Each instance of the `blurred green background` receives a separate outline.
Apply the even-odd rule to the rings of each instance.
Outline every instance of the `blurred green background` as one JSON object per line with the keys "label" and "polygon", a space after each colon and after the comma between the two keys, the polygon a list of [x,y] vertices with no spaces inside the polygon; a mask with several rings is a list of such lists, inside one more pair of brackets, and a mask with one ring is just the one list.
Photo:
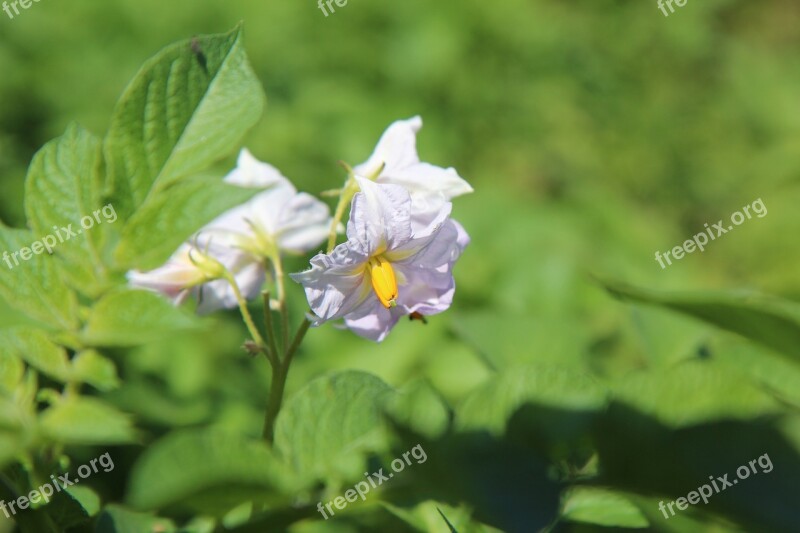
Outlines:
{"label": "blurred green background", "polygon": [[[417,378],[427,378],[450,405],[457,405],[511,364],[555,364],[577,369],[609,384],[699,360],[774,391],[800,406],[799,369],[751,346],[718,354],[714,347],[735,340],[689,320],[660,311],[624,305],[609,297],[592,276],[663,290],[750,289],[800,301],[800,208],[800,4],[790,0],[693,0],[666,18],[652,1],[617,0],[379,1],[353,0],[326,18],[313,1],[271,2],[188,0],[72,0],[66,4],[43,0],[11,21],[0,12],[0,219],[11,225],[23,225],[22,194],[25,169],[35,151],[74,120],[100,136],[106,131],[115,100],[143,62],[166,44],[198,34],[224,32],[243,20],[248,55],[268,94],[267,113],[245,143],[256,156],[275,165],[303,190],[316,193],[339,186],[345,177],[336,161],[362,162],[390,121],[419,114],[425,119],[418,146],[422,160],[457,168],[477,192],[455,201],[454,214],[474,240],[456,269],[458,289],[453,310],[424,324],[402,322],[384,343],[378,346],[328,326],[311,332],[289,378],[289,394],[326,370],[366,369],[398,388]],[[268,380],[266,362],[249,360],[238,348],[244,333],[234,313],[208,319],[205,333],[195,333],[115,356],[125,385],[106,397],[136,417],[150,438],[176,427],[219,425],[258,436]],[[666,251],[761,197],[769,215],[753,219],[663,271],[654,259],[655,251]],[[106,490],[121,499],[125,480],[122,473]],[[303,309],[302,291],[292,287],[293,310]],[[18,322],[14,312],[2,310],[3,326]],[[220,163],[220,176],[235,163],[233,159]],[[699,482],[715,471],[697,471]]]}

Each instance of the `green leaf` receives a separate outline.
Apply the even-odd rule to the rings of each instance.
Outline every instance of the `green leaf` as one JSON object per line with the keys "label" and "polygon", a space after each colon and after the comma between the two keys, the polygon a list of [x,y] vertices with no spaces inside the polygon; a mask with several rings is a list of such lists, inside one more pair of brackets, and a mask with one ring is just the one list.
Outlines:
{"label": "green leaf", "polygon": [[[660,500],[669,503],[704,485],[710,496],[707,504],[702,501],[690,509],[723,515],[730,520],[736,520],[743,531],[793,531],[798,523],[796,498],[775,498],[775,494],[793,494],[800,474],[796,443],[789,442],[771,416],[755,420],[729,419],[697,424],[676,429],[622,403],[612,402],[595,426],[593,437],[599,457],[599,476],[595,483],[623,491],[630,495],[658,495],[652,508],[641,508],[654,524],[666,519],[656,506]],[[732,485],[728,487],[718,481],[723,475]],[[742,469],[749,470],[739,478]]]}
{"label": "green leaf", "polygon": [[69,365],[66,351],[61,347],[51,342],[47,334],[39,329],[27,327],[16,327],[0,331],[0,358],[19,358],[38,371],[62,383],[68,381],[69,375]]}
{"label": "green leaf", "polygon": [[332,480],[361,475],[363,466],[363,454],[382,448],[384,441],[382,411],[384,402],[393,394],[393,390],[376,376],[364,372],[349,371],[321,377],[312,381],[290,398],[283,408],[276,422],[275,435],[275,449],[302,476]]}
{"label": "green leaf", "polygon": [[115,253],[115,258],[118,263],[128,269],[148,270],[160,266],[177,250],[180,245],[203,226],[224,212],[247,201],[262,189],[238,187],[224,183],[220,178],[194,177],[152,194],[131,219],[124,229],[122,238]]}
{"label": "green leaf", "polygon": [[606,390],[588,375],[569,369],[551,365],[525,365],[511,368],[492,379],[469,396],[457,411],[456,426],[463,430],[473,430],[486,429],[497,435],[502,435],[511,416],[526,404],[534,404],[539,406],[579,412],[602,410],[606,402]]}
{"label": "green leaf", "polygon": [[65,492],[69,494],[75,501],[79,503],[88,516],[94,516],[99,512],[101,505],[101,501],[99,495],[90,488],[86,486],[72,486],[66,488]]}
{"label": "green leaf", "polygon": [[620,493],[603,488],[591,487],[577,487],[571,490],[566,497],[562,514],[564,519],[574,522],[588,523],[606,527],[635,528],[645,528],[649,526],[649,522],[642,512],[633,503]]}
{"label": "green leaf", "polygon": [[90,488],[86,486],[76,486],[72,485],[56,492],[52,499],[45,508],[48,514],[63,531],[80,524],[88,522],[99,511],[101,503],[98,495]]}
{"label": "green leaf", "polygon": [[605,408],[607,401],[607,390],[591,377],[574,369],[557,366],[537,364],[513,367],[498,375],[470,394],[456,412],[455,427],[462,431],[489,432],[496,436],[505,436],[513,441],[521,441],[540,455],[558,463],[584,464],[591,456],[593,451],[588,434],[597,414]]}
{"label": "green leaf", "polygon": [[0,276],[0,295],[10,306],[43,323],[54,329],[73,330],[78,326],[78,307],[76,295],[61,280],[55,262],[55,258],[44,253],[31,255],[27,261],[20,254],[25,251],[32,254],[30,247],[36,239],[31,231],[11,229],[0,224],[0,253],[8,252],[7,256],[3,255],[0,269],[4,272]]}
{"label": "green leaf", "polygon": [[546,318],[509,313],[500,313],[494,310],[460,312],[453,318],[453,324],[456,334],[480,353],[492,368],[502,370],[512,365],[535,362],[565,365],[569,363],[583,364],[583,355],[590,342],[584,332],[586,328],[567,317]]}
{"label": "green leaf", "polygon": [[[453,506],[469,508],[474,519],[504,531],[513,532],[539,531],[556,518],[561,487],[547,471],[552,469],[545,460],[525,445],[504,437],[498,438],[485,431],[448,432],[434,441],[399,426],[394,426],[395,433],[400,443],[395,448],[395,452],[420,447],[425,453],[425,460],[394,474],[394,480],[385,488],[380,497],[406,506],[410,503],[431,500]],[[442,524],[437,516],[436,527],[441,529]],[[426,530],[432,530],[430,521]]]}
{"label": "green leaf", "polygon": [[73,360],[70,375],[71,380],[87,383],[102,391],[106,392],[114,389],[118,387],[120,383],[114,363],[94,350],[81,351]]}
{"label": "green leaf", "polygon": [[191,509],[219,516],[248,499],[262,499],[280,488],[290,495],[303,486],[296,477],[289,475],[288,469],[277,460],[265,442],[249,439],[240,435],[212,429],[202,429],[172,433],[149,447],[133,467],[126,499],[129,504],[140,510],[165,509]]}
{"label": "green leaf", "polygon": [[177,530],[174,524],[169,520],[157,517],[151,514],[135,512],[118,505],[111,504],[105,507],[102,513],[99,515],[95,529],[95,533],[137,533],[148,532],[173,533]]}
{"label": "green leaf", "polygon": [[129,443],[135,441],[135,433],[129,416],[118,411],[104,402],[93,398],[73,397],[54,405],[43,412],[40,418],[41,430],[45,436],[55,441],[65,444],[83,445]]}
{"label": "green leaf", "polygon": [[4,468],[9,463],[15,459],[23,450],[22,444],[19,439],[19,436],[15,433],[0,430],[0,469]]}
{"label": "green leaf", "polygon": [[85,328],[82,333],[82,339],[85,344],[91,346],[136,346],[165,336],[176,331],[197,327],[193,318],[174,306],[164,298],[154,293],[141,290],[122,289],[108,295],[95,304],[91,311]]}
{"label": "green leaf", "polygon": [[735,342],[739,339],[726,339],[721,342],[711,346],[712,356],[722,365],[733,371],[744,375],[770,393],[784,402],[789,402],[800,408],[800,367],[790,360],[773,351],[752,344]]}
{"label": "green leaf", "polygon": [[[0,346],[0,396],[10,396],[13,392],[22,378],[25,368],[21,358],[11,350],[8,349],[4,346]],[[4,333],[0,331],[0,339]]]}
{"label": "green leaf", "polygon": [[758,294],[725,292],[703,293],[667,293],[640,289],[625,284],[606,282],[605,287],[617,298],[661,306],[699,319],[725,330],[741,335],[784,354],[791,356],[800,362],[800,304]]}
{"label": "green leaf", "polygon": [[741,375],[709,361],[692,361],[662,371],[633,373],[612,386],[615,399],[635,408],[667,425],[674,427],[690,426],[702,422],[723,419],[751,419],[781,411],[780,405],[768,394]]}
{"label": "green leaf", "polygon": [[399,390],[393,395],[388,398],[386,409],[387,413],[395,422],[412,429],[416,432],[429,438],[436,438],[446,431],[450,418],[450,411],[438,393],[425,380],[414,380]]}
{"label": "green leaf", "polygon": [[[106,277],[106,272],[101,258],[104,229],[103,224],[116,217],[112,207],[103,212],[101,195],[103,190],[101,170],[102,160],[101,141],[76,125],[70,125],[63,136],[46,144],[34,157],[27,174],[25,196],[25,209],[29,224],[36,236],[52,247],[56,256],[65,262],[63,273],[81,289],[89,289],[89,293],[96,292]],[[84,217],[88,217],[84,229],[81,222]],[[71,236],[67,228],[74,230],[76,236]]]}
{"label": "green leaf", "polygon": [[448,527],[451,532],[452,533],[459,533],[451,523],[445,514],[441,511],[442,510],[437,508],[442,518]]}
{"label": "green leaf", "polygon": [[259,120],[266,102],[263,90],[248,61],[242,43],[242,30],[238,28],[227,34],[202,36],[168,46],[147,62],[127,88],[115,108],[105,146],[113,187],[114,203],[122,214],[132,213],[141,205],[154,186],[162,188],[176,181],[201,171],[239,147],[246,132]]}

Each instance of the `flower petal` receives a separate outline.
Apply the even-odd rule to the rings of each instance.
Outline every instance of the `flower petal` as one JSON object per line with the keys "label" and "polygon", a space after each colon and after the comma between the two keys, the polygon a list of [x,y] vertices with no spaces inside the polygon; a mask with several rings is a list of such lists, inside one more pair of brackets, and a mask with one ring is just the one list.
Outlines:
{"label": "flower petal", "polygon": [[431,315],[443,312],[451,306],[455,290],[455,282],[451,272],[440,272],[428,270],[417,270],[400,267],[406,279],[406,284],[400,288],[398,299],[398,307],[402,307],[407,314],[418,312],[424,315]]}
{"label": "flower petal", "polygon": [[290,275],[293,280],[303,285],[307,299],[312,310],[320,320],[319,323],[329,320],[340,318],[356,309],[371,296],[375,298],[369,282],[364,274],[364,265],[369,258],[347,242],[337,246],[331,255],[319,254],[311,260],[312,268],[306,271]]}
{"label": "flower petal", "polygon": [[345,324],[347,328],[362,337],[370,339],[377,342],[382,342],[404,313],[400,309],[396,308],[390,310],[386,308],[375,298],[371,305],[363,305],[355,312],[348,314],[345,318]]}
{"label": "flower petal", "polygon": [[347,231],[348,239],[356,242],[362,247],[365,254],[370,256],[382,253],[387,249],[393,249],[407,242],[412,236],[410,213],[411,200],[408,193],[400,187],[392,185],[379,185],[369,180],[356,176],[361,191],[354,196]]}
{"label": "flower petal", "polygon": [[237,167],[224,178],[224,182],[243,187],[266,187],[278,184],[284,181],[289,181],[276,168],[269,164],[258,160],[245,147],[240,153],[237,162]]}
{"label": "flower petal", "polygon": [[385,165],[384,171],[404,168],[419,162],[416,147],[416,134],[422,127],[422,119],[418,115],[409,119],[396,121],[388,127],[379,140],[373,153],[367,161],[355,167],[354,171],[359,175],[371,178],[381,167]]}
{"label": "flower petal", "polygon": [[149,290],[163,294],[176,302],[180,297],[183,290],[200,282],[204,277],[203,273],[189,259],[190,246],[184,244],[171,256],[163,266],[146,272],[136,271],[128,271],[127,278],[131,286]]}
{"label": "flower petal", "polygon": [[[198,314],[205,315],[220,309],[229,309],[236,308],[238,304],[233,288],[227,280],[222,279],[210,282],[200,287],[197,295],[198,299]],[[237,265],[226,266],[234,274],[234,278],[245,300],[252,300],[258,296],[265,279],[265,271],[260,264],[246,260],[245,255],[237,258]]]}
{"label": "flower petal", "polygon": [[473,192],[473,188],[461,177],[454,168],[444,168],[422,162],[407,166],[384,170],[377,182],[382,183],[400,185],[410,192],[412,196],[434,196],[443,195],[447,201],[455,197]]}
{"label": "flower petal", "polygon": [[439,269],[444,265],[448,271],[451,265],[459,258],[466,244],[459,239],[468,241],[468,236],[462,227],[449,218],[449,203],[430,224],[403,245],[386,253],[386,259],[395,264],[404,265],[416,269]]}
{"label": "flower petal", "polygon": [[320,245],[327,238],[332,222],[329,207],[324,203],[306,193],[300,193],[295,195],[283,209],[278,223],[277,236],[279,248],[288,252],[301,254],[309,251]]}

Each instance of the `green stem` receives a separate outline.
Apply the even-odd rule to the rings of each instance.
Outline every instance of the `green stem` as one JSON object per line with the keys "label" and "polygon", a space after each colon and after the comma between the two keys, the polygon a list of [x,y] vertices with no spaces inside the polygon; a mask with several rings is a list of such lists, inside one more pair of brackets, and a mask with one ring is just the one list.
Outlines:
{"label": "green stem", "polygon": [[289,336],[289,329],[288,314],[286,305],[284,281],[284,274],[280,254],[276,253],[271,259],[275,272],[275,278],[278,294],[279,310],[281,318],[281,328],[282,347],[285,352],[288,348]]}
{"label": "green stem", "polygon": [[277,368],[273,368],[269,398],[267,408],[263,433],[264,439],[271,444],[274,442],[274,430],[275,422],[282,406],[286,382],[291,362],[311,324],[308,319],[304,319],[297,331],[291,344],[286,350]]}
{"label": "green stem", "polygon": [[267,346],[254,322],[247,306],[247,304],[234,277],[228,272],[225,273],[225,278],[231,285],[244,321],[253,339],[264,352],[268,350]]}
{"label": "green stem", "polygon": [[273,370],[278,367],[280,363],[278,355],[278,351],[273,321],[271,305],[270,304],[271,299],[269,291],[264,291],[262,294],[264,301],[264,320],[269,342],[266,354],[273,368]]}
{"label": "green stem", "polygon": [[311,324],[311,323],[306,317],[303,321],[297,331],[293,340],[292,344],[285,355],[283,363],[287,370],[287,371],[296,352],[303,340]]}

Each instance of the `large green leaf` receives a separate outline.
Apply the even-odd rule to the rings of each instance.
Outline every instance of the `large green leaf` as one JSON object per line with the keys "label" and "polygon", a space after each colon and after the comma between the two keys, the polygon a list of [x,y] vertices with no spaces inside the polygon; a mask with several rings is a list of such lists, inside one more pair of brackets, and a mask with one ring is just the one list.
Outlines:
{"label": "large green leaf", "polygon": [[249,499],[262,499],[280,490],[290,494],[302,487],[301,479],[289,475],[288,469],[275,458],[271,449],[262,441],[252,440],[240,435],[213,429],[203,429],[173,433],[152,445],[141,457],[133,468],[126,500],[135,508],[145,510],[168,508],[190,508],[200,510],[205,514],[218,514],[223,513]]}
{"label": "large green leaf", "polygon": [[773,351],[754,344],[740,342],[734,338],[729,339],[721,339],[718,343],[712,344],[710,348],[712,356],[723,366],[730,370],[746,376],[776,397],[785,402],[789,402],[800,408],[800,367],[790,360]]}
{"label": "large green leaf", "polygon": [[[400,442],[394,449],[395,457],[400,458],[405,450],[424,451],[423,459],[401,470],[396,470],[392,462],[385,470],[395,479],[381,487],[380,498],[405,506],[432,500],[450,505],[469,508],[474,519],[509,533],[524,533],[540,531],[556,518],[561,487],[548,472],[550,468],[545,458],[531,450],[531,446],[506,436],[497,437],[485,431],[449,432],[434,440],[397,425],[393,428]],[[442,528],[437,519],[437,527]]]}
{"label": "large green leaf", "polygon": [[602,386],[589,376],[571,369],[552,365],[527,365],[513,367],[493,378],[483,386],[474,391],[457,410],[456,425],[461,430],[473,430],[486,429],[497,435],[504,434],[508,421],[516,411],[528,403],[544,407],[579,412],[595,411],[603,408],[606,401],[606,391]]}
{"label": "large green leaf", "polygon": [[55,404],[43,412],[40,419],[42,432],[47,437],[60,443],[80,445],[127,443],[135,441],[135,433],[129,416],[123,414],[104,402],[93,398],[73,397]]}
{"label": "large green leaf", "polygon": [[[3,346],[0,349],[0,395],[7,396],[11,395],[22,378],[25,368],[21,358],[11,350]],[[0,338],[2,338],[3,333],[0,333]]]}
{"label": "large green leaf", "polygon": [[94,350],[86,350],[77,354],[73,360],[70,375],[71,380],[87,383],[102,391],[109,391],[118,387],[120,382],[118,377],[116,368],[113,361],[104,357],[98,352]]}
{"label": "large green leaf", "polygon": [[336,480],[360,475],[363,467],[363,454],[383,447],[382,407],[394,390],[374,375],[363,372],[349,371],[321,377],[311,382],[290,398],[283,408],[277,420],[275,431],[275,446],[279,454],[301,475],[330,480]]}
{"label": "large green leaf", "polygon": [[455,427],[462,431],[487,431],[496,436],[505,436],[511,440],[522,441],[539,455],[557,461],[567,461],[581,464],[588,460],[593,451],[588,435],[596,415],[606,406],[607,394],[605,388],[588,375],[568,367],[538,364],[512,367],[493,378],[469,395],[456,412]]}
{"label": "large green leaf", "polygon": [[194,177],[182,181],[170,187],[153,193],[134,215],[124,229],[123,235],[115,254],[115,258],[118,263],[128,269],[134,268],[145,270],[160,267],[179,246],[183,242],[204,225],[225,211],[250,199],[259,189],[238,187],[224,183],[220,178]]}
{"label": "large green leaf", "polygon": [[758,294],[725,292],[704,293],[668,293],[641,289],[619,283],[606,283],[606,288],[615,296],[621,299],[662,306],[694,317],[728,331],[739,334],[763,345],[800,360],[800,304]]}
{"label": "large green leaf", "polygon": [[605,527],[632,528],[648,528],[649,522],[637,506],[620,493],[603,488],[593,487],[576,487],[570,491],[566,497],[562,514],[563,518],[570,521],[593,524]]}
{"label": "large green leaf", "polygon": [[[37,238],[30,231],[7,228],[0,223],[0,253],[8,253],[3,255],[0,264],[0,295],[9,305],[35,319],[42,322],[55,329],[72,330],[78,326],[78,308],[76,295],[61,281],[55,262],[55,258],[45,253],[33,254],[30,248]],[[24,260],[20,252],[26,249],[29,260]]]}
{"label": "large green leaf", "polygon": [[148,513],[133,512],[119,505],[112,504],[105,507],[102,513],[99,515],[95,529],[95,533],[139,533],[146,532],[172,533],[178,530],[170,520],[160,518]]}
{"label": "large green leaf", "polygon": [[[754,420],[733,419],[695,424],[677,429],[624,404],[612,402],[607,412],[599,418],[594,433],[599,459],[599,477],[596,483],[633,494],[656,496],[652,507],[644,511],[654,511],[651,523],[666,519],[656,506],[661,499],[667,504],[704,486],[709,496],[706,505],[702,500],[696,505],[689,505],[692,510],[721,514],[740,523],[746,531],[795,531],[797,523],[797,501],[795,488],[800,477],[800,462],[796,446],[788,440],[769,418]],[[719,481],[724,477],[730,486]],[[684,513],[674,510],[678,517]]]}
{"label": "large green leaf", "polygon": [[72,124],[63,136],[48,143],[36,154],[30,166],[26,179],[25,208],[29,224],[36,236],[44,239],[52,248],[56,256],[65,260],[65,267],[62,272],[81,289],[93,289],[107,277],[102,258],[102,236],[106,225],[117,220],[112,206],[102,211],[102,197],[103,187],[101,142],[90,133]]}
{"label": "large green leaf", "polygon": [[409,428],[429,438],[436,438],[447,430],[450,420],[450,411],[438,393],[425,381],[420,379],[413,381],[406,385],[395,394],[389,397],[386,404],[386,411],[390,418],[397,423]]}
{"label": "large green leaf", "polygon": [[503,370],[513,365],[535,362],[546,362],[564,365],[572,363],[578,365],[583,364],[583,356],[589,343],[584,327],[568,317],[547,318],[513,313],[498,313],[496,309],[488,310],[461,312],[454,316],[453,325],[456,333],[479,352],[492,368]]}
{"label": "large green leaf", "polygon": [[176,308],[164,298],[154,293],[141,290],[122,289],[108,295],[95,304],[91,311],[85,328],[82,333],[82,341],[89,346],[135,346],[167,335],[176,331],[188,329],[196,326],[196,322],[182,310]]}
{"label": "large green leaf", "polygon": [[691,361],[666,370],[634,373],[617,382],[612,388],[616,399],[670,426],[681,427],[721,419],[750,419],[781,412],[781,407],[771,396],[743,376],[711,361]]}
{"label": "large green leaf", "polygon": [[0,468],[4,468],[9,463],[23,450],[19,437],[16,433],[8,432],[0,429]]}
{"label": "large green leaf", "polygon": [[60,382],[65,382],[69,380],[70,369],[66,351],[61,347],[53,343],[45,332],[36,328],[24,327],[16,327],[0,331],[0,358],[16,357],[23,360],[38,371]]}
{"label": "large green leaf", "polygon": [[242,30],[238,28],[227,34],[202,36],[174,44],[164,49],[146,63],[127,88],[115,108],[105,147],[113,189],[113,200],[121,213],[131,213],[142,204],[153,187],[162,187],[205,169],[214,162],[238,148],[245,134],[261,117],[265,101],[263,90],[248,61],[242,43]]}
{"label": "large green leaf", "polygon": [[[65,531],[80,524],[85,524],[99,511],[101,503],[98,494],[85,485],[73,485],[56,492],[46,507],[47,514],[51,517],[61,530]],[[76,476],[70,476],[70,479],[77,479]]]}

